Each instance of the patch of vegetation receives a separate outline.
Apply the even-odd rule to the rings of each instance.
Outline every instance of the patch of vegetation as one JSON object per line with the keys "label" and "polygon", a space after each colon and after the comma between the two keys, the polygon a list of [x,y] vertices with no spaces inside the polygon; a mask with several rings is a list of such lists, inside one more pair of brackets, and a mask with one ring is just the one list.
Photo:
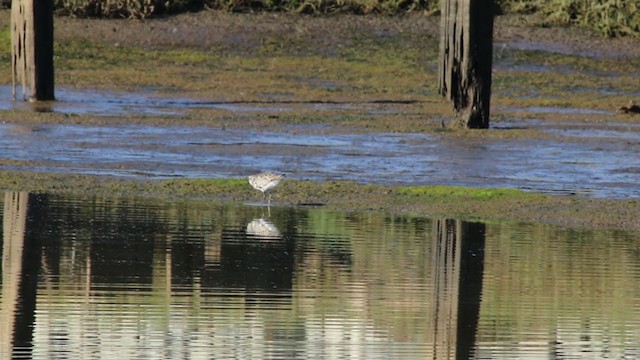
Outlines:
{"label": "patch of vegetation", "polygon": [[[338,13],[361,14],[378,14],[391,15],[417,11],[433,14],[439,12],[439,1],[435,0],[54,0],[54,7],[59,14],[87,17],[128,18],[146,18],[164,14],[199,10],[207,8],[236,12],[274,11],[310,14],[333,14]],[[544,16],[544,24],[565,25],[577,25],[591,28],[607,36],[640,36],[640,5],[637,0],[496,0],[496,13],[538,13]],[[8,8],[12,2],[8,0],[1,0],[0,5]]]}
{"label": "patch of vegetation", "polygon": [[[439,13],[439,1],[435,0],[54,0],[54,6],[58,14],[86,17],[125,18],[147,18],[172,13],[201,10],[206,8],[237,12],[273,11],[312,14],[333,14],[338,13],[361,14],[376,14],[391,15],[417,11],[433,14]],[[637,0],[495,0],[496,13],[537,13],[543,16],[545,25],[576,25],[591,28],[607,36],[640,36],[640,5]],[[12,3],[8,0],[0,0],[0,6],[9,8]]]}
{"label": "patch of vegetation", "polygon": [[503,198],[530,198],[540,196],[539,194],[530,193],[515,189],[501,188],[477,188],[450,186],[413,186],[411,187],[400,187],[396,189],[396,193],[402,195],[424,198],[425,200],[446,199],[450,200],[452,199],[461,200],[468,199],[484,201],[495,200]]}
{"label": "patch of vegetation", "polygon": [[582,26],[591,28],[607,36],[623,36],[627,35],[640,36],[640,3],[636,0],[592,0],[588,1],[580,0],[529,0],[535,4],[533,8],[538,8],[540,12],[546,15],[546,21],[551,24],[576,24]]}
{"label": "patch of vegetation", "polygon": [[624,36],[640,36],[640,3],[636,0],[514,0],[497,0],[499,11],[514,13],[537,13],[543,16],[544,20],[543,25],[575,25],[590,28],[609,37]]}
{"label": "patch of vegetation", "polygon": [[11,33],[10,28],[1,29],[0,34],[0,82],[5,83],[10,83],[12,77],[11,66],[12,62],[11,51]]}
{"label": "patch of vegetation", "polygon": [[234,12],[274,11],[310,14],[327,14],[340,13],[363,14],[395,14],[413,11],[435,11],[438,5],[437,1],[432,0],[283,0],[145,0],[56,0],[54,6],[60,14],[79,16],[104,17],[114,18],[121,17],[145,18],[162,14],[199,10],[206,8],[224,10]]}

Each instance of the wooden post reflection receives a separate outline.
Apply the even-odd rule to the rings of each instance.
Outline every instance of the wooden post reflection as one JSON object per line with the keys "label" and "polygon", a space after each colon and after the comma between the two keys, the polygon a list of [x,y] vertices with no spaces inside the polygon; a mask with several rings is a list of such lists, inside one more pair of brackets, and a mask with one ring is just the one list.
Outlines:
{"label": "wooden post reflection", "polygon": [[2,300],[0,308],[0,359],[9,356],[19,348],[21,356],[28,358],[32,347],[33,331],[38,275],[41,265],[41,257],[42,251],[39,237],[31,235],[38,232],[30,232],[30,227],[38,225],[29,219],[31,214],[35,212],[34,219],[44,215],[38,213],[41,209],[39,205],[45,202],[43,198],[24,192],[6,192],[4,198],[3,237],[2,270]]}
{"label": "wooden post reflection", "polygon": [[431,318],[432,322],[432,329],[433,359],[467,359],[472,355],[479,315],[483,272],[484,224],[463,222],[458,220],[435,220],[433,228],[432,271],[433,297]]}
{"label": "wooden post reflection", "polygon": [[472,357],[473,351],[475,345],[480,313],[484,267],[485,229],[486,227],[484,223],[475,223],[459,221],[458,224],[461,248],[460,267],[460,282],[458,304],[457,344],[456,355],[457,359],[468,359]]}
{"label": "wooden post reflection", "polygon": [[22,270],[22,263],[27,211],[28,193],[22,192],[6,192],[4,198],[3,235],[2,262],[2,300],[0,304],[0,357],[9,357],[12,353],[13,343],[13,339],[15,328],[15,319],[19,298],[19,289]]}
{"label": "wooden post reflection", "polygon": [[434,359],[445,359],[454,358],[456,345],[456,334],[455,330],[457,322],[457,304],[459,287],[460,251],[458,240],[457,222],[453,220],[435,220],[433,228],[432,273],[432,282],[434,290],[434,303],[432,309],[433,329]]}

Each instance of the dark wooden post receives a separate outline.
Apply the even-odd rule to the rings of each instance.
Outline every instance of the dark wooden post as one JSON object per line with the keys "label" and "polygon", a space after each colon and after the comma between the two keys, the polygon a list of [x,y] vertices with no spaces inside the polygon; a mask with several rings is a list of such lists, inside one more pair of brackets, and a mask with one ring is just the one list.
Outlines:
{"label": "dark wooden post", "polygon": [[23,98],[30,101],[45,100],[54,100],[53,34],[53,0],[13,0],[11,13],[13,88],[13,95],[15,100],[17,83],[21,84]]}
{"label": "dark wooden post", "polygon": [[448,125],[455,128],[489,128],[490,113],[492,53],[493,31],[493,0],[442,0],[440,46],[439,83],[439,90],[440,94],[452,101],[455,114],[454,118]]}

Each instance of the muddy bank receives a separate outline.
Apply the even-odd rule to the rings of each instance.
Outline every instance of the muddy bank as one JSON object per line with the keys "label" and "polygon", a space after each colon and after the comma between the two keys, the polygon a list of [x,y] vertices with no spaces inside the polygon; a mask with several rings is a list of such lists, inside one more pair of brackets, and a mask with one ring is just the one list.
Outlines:
{"label": "muddy bank", "polygon": [[[450,115],[450,106],[436,94],[437,19],[412,15],[403,17],[310,17],[278,14],[242,15],[206,11],[147,21],[56,18],[56,74],[58,102],[32,105],[8,102],[0,104],[3,137],[1,162],[3,188],[13,190],[94,193],[127,196],[183,197],[225,201],[257,201],[258,197],[243,180],[208,180],[212,178],[237,179],[260,170],[282,171],[292,175],[274,197],[279,205],[317,205],[350,210],[372,210],[489,220],[538,221],[570,225],[636,228],[639,130],[637,117],[616,113],[616,108],[640,96],[637,87],[640,65],[632,60],[640,55],[639,39],[605,39],[583,30],[536,27],[534,18],[502,17],[497,21],[492,130],[449,132],[440,126]],[[484,187],[525,189],[533,192],[562,193],[563,197],[504,192],[497,196],[478,196]],[[10,84],[8,65],[0,65],[0,80]],[[461,191],[437,185],[464,185],[478,188]],[[8,25],[8,12],[0,12],[0,24]],[[3,48],[0,55],[8,56],[8,48]]]}
{"label": "muddy bank", "polygon": [[[608,228],[640,230],[640,224],[637,220],[637,215],[640,211],[640,200],[626,200],[590,199],[577,197],[540,195],[509,189],[485,189],[441,186],[421,187],[405,187],[374,185],[363,185],[345,181],[314,182],[309,181],[285,180],[273,193],[272,206],[309,206],[348,211],[376,211],[481,221],[502,221],[539,222],[570,227]],[[43,192],[84,196],[135,197],[170,199],[188,199],[202,201],[242,202],[264,206],[263,199],[260,193],[252,189],[244,178],[222,179],[129,180],[118,177],[0,171],[0,188],[9,191]]]}

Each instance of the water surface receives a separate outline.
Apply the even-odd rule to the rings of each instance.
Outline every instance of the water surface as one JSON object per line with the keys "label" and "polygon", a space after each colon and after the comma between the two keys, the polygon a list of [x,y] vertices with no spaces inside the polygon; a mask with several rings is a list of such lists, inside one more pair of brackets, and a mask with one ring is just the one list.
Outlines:
{"label": "water surface", "polygon": [[637,358],[640,354],[640,234],[613,230],[575,230],[537,224],[479,223],[368,213],[344,213],[313,209],[214,204],[205,202],[178,202],[123,198],[73,198],[29,193],[5,193],[3,211],[0,358],[53,359],[71,358],[204,359],[218,358],[331,359],[517,358]]}
{"label": "water surface", "polygon": [[[75,173],[152,178],[181,177],[200,178],[235,177],[244,176],[263,170],[286,172],[289,178],[321,181],[341,180],[390,185],[451,185],[481,187],[509,187],[546,193],[577,194],[582,196],[616,198],[640,197],[637,170],[640,166],[640,135],[637,128],[622,129],[615,124],[594,129],[546,129],[566,140],[507,138],[503,139],[443,137],[422,133],[315,134],[206,127],[126,125],[110,126],[74,125],[70,124],[38,125],[0,124],[0,149],[3,159],[11,160],[0,168],[63,173]],[[15,168],[15,160],[21,165]]]}
{"label": "water surface", "polygon": [[[525,112],[602,116],[602,121],[596,124],[552,122],[530,119],[494,124],[495,131],[507,131],[514,126],[539,128],[553,136],[548,139],[453,137],[420,133],[314,134],[310,125],[293,125],[272,130],[255,130],[208,127],[144,125],[0,124],[0,169],[151,178],[181,177],[198,178],[241,177],[263,170],[286,172],[290,178],[320,181],[341,180],[390,185],[449,185],[479,187],[507,187],[547,193],[607,198],[639,198],[640,194],[637,184],[640,165],[640,128],[634,125],[608,122],[611,111],[554,107],[502,108],[506,112]],[[197,108],[222,109],[251,116],[259,112],[293,111],[292,107],[319,110],[353,108],[366,109],[376,102],[288,102],[284,100],[260,102],[221,102],[163,97],[152,92],[125,93],[102,91],[80,91],[62,88],[57,90],[58,102],[37,103],[47,111],[77,114],[118,115],[139,114],[166,116]],[[32,103],[0,101],[0,109],[31,107]],[[404,102],[392,102],[381,111],[396,111]],[[0,85],[0,93],[10,99],[10,87]]]}

